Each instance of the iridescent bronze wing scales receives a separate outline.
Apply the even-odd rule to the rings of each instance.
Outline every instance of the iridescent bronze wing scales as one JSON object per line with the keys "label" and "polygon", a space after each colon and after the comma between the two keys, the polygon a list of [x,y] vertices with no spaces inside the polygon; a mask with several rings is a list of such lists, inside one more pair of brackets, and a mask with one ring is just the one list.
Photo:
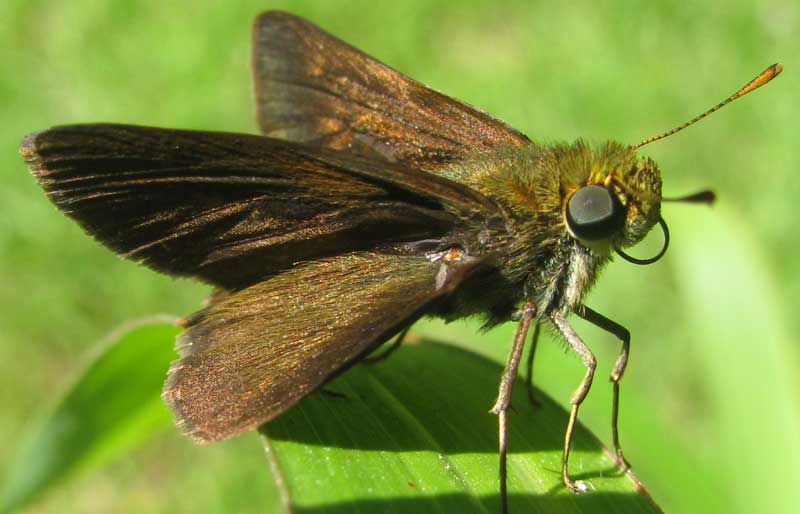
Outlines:
{"label": "iridescent bronze wing scales", "polygon": [[350,252],[376,250],[397,243],[462,234],[474,229],[472,221],[500,216],[494,203],[470,188],[437,176],[382,161],[378,162],[326,149],[254,135],[164,129],[124,125],[100,124],[57,127],[32,135],[24,140],[21,151],[52,201],[92,235],[118,253],[169,274],[193,276],[227,290],[238,290],[302,262]]}
{"label": "iridescent bronze wing scales", "polygon": [[394,70],[303,19],[285,12],[271,11],[261,15],[255,20],[253,36],[253,68],[258,122],[264,134],[273,137],[309,143],[391,161],[395,161],[430,170],[461,159],[468,154],[491,152],[502,146],[523,146],[531,143],[526,136],[485,112],[435,91]]}
{"label": "iridescent bronze wing scales", "polygon": [[201,442],[223,439],[255,427],[278,415],[387,338],[415,320],[439,297],[457,285],[478,263],[465,263],[452,284],[437,284],[436,277],[440,265],[422,257],[360,253],[320,260],[300,266],[225,297],[189,318],[177,344],[183,358],[173,364],[164,394],[183,429]]}

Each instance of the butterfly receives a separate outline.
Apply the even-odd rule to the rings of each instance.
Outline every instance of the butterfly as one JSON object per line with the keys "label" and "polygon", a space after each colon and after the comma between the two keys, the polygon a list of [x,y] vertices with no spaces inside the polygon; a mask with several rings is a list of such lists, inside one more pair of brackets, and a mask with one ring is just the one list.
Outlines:
{"label": "butterfly", "polygon": [[[586,372],[571,399],[562,463],[563,483],[578,493],[587,486],[569,476],[568,457],[578,411],[592,384],[597,360],[567,318],[574,313],[620,338],[622,348],[611,375],[614,389],[612,419],[613,440],[620,464],[626,466],[617,433],[618,386],[627,365],[630,334],[625,328],[584,305],[585,296],[615,252],[637,265],[655,262],[667,249],[669,231],[661,215],[661,177],[657,164],[636,152],[640,147],[682,129],[778,75],[782,66],[773,65],[726,101],[676,129],[631,146],[615,142],[540,144],[481,110],[425,87],[297,16],[272,10],[259,16],[254,24],[253,63],[257,116],[262,135],[182,130],[115,124],[60,125],[25,137],[20,151],[49,198],[96,239],[120,255],[166,274],[195,278],[216,287],[205,308],[181,321],[184,329],[176,344],[181,358],[172,364],[163,394],[183,431],[199,441],[218,441],[255,428],[276,417],[427,314],[449,320],[480,315],[488,328],[513,319],[518,325],[493,412],[499,417],[501,510],[506,511],[507,417],[511,391],[531,325],[534,345],[541,324],[550,325],[582,360]],[[635,259],[623,250],[642,240],[655,225],[665,234],[662,252],[650,259]],[[710,202],[713,194],[705,192],[671,200]]]}

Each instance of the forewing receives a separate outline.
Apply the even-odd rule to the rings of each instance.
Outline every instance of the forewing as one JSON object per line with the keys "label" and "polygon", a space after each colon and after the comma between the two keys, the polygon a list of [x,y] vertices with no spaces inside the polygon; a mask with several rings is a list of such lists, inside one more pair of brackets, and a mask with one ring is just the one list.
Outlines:
{"label": "forewing", "polygon": [[164,395],[184,430],[200,441],[220,440],[256,427],[280,414],[372,348],[415,320],[431,303],[454,288],[479,265],[478,261],[464,262],[456,272],[443,274],[441,265],[424,258],[360,253],[305,264],[221,299],[187,320],[185,332],[179,337],[178,348],[183,357],[171,367]]}
{"label": "forewing", "polygon": [[433,169],[461,159],[471,153],[490,152],[501,146],[521,146],[531,143],[527,137],[487,113],[432,90],[372,58],[301,18],[284,12],[272,11],[260,15],[255,22],[253,40],[253,68],[258,121],[264,134],[289,140],[305,142],[400,162],[427,169]]}
{"label": "forewing", "polygon": [[162,272],[197,277],[228,290],[237,290],[301,262],[361,250],[371,250],[395,242],[434,239],[468,229],[476,219],[497,215],[495,204],[471,189],[443,178],[381,161],[376,162],[330,150],[260,136],[166,129],[121,125],[100,124],[57,127],[27,137],[20,150],[52,201],[100,241],[122,255],[139,260]]}

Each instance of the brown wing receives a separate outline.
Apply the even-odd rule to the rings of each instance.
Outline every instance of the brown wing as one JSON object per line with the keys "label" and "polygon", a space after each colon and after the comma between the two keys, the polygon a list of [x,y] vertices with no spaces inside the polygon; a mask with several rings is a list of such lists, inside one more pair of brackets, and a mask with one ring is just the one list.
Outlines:
{"label": "brown wing", "polygon": [[184,430],[199,441],[224,439],[255,427],[277,416],[366,352],[418,318],[431,303],[452,289],[478,265],[479,261],[466,261],[443,282],[440,265],[425,258],[359,253],[308,263],[223,298],[191,317],[186,323],[186,330],[178,339],[178,349],[183,357],[171,367],[164,395]]}
{"label": "brown wing", "polygon": [[486,113],[428,88],[370,57],[301,18],[284,12],[272,11],[260,15],[255,21],[253,39],[253,67],[258,122],[264,134],[273,137],[304,142],[405,163],[426,169],[433,169],[457,160],[470,153],[490,152],[500,146],[522,146],[531,143],[526,136]]}
{"label": "brown wing", "polygon": [[228,290],[238,290],[300,262],[360,250],[372,250],[397,242],[434,239],[466,233],[481,225],[480,219],[497,215],[496,206],[477,192],[446,179],[382,161],[375,162],[325,149],[260,136],[101,124],[57,127],[27,137],[20,150],[52,201],[100,241],[122,255],[142,261],[153,268],[170,274],[194,276]]}

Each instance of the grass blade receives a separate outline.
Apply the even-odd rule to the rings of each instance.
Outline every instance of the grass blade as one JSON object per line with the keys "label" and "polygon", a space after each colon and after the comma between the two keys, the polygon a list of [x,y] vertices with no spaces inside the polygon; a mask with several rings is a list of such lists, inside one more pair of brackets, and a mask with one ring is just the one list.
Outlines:
{"label": "grass blade", "polygon": [[6,473],[7,481],[0,497],[0,512],[12,512],[30,502],[58,481],[77,469],[91,467],[123,454],[161,429],[171,424],[171,416],[159,397],[170,360],[174,359],[173,341],[179,329],[172,323],[166,323],[164,317],[149,322],[136,324],[120,331],[105,344],[102,351],[87,367],[50,413],[31,429],[27,442],[23,445]]}

